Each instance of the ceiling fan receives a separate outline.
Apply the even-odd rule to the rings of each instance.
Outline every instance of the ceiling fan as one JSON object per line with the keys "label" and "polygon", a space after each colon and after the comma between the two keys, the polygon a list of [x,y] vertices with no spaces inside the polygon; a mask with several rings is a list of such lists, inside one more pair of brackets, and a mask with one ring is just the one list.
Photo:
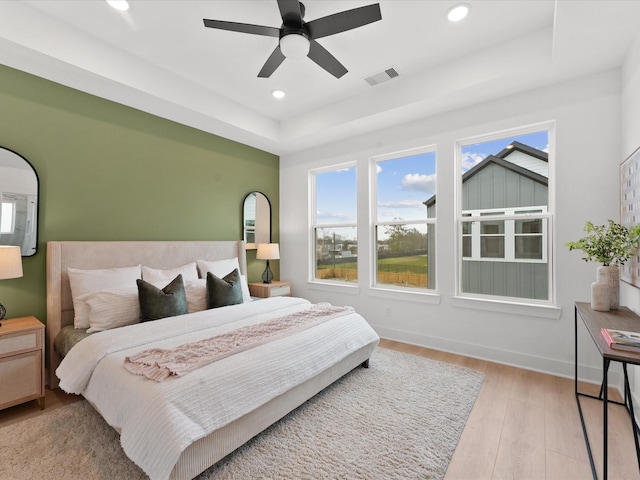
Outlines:
{"label": "ceiling fan", "polygon": [[279,43],[258,74],[258,77],[267,78],[275,71],[286,58],[300,58],[307,56],[318,65],[337,78],[341,77],[348,71],[337,59],[315,40],[353,29],[378,21],[382,18],[379,4],[374,4],[345,11],[306,22],[303,19],[305,12],[305,6],[297,0],[277,0],[278,5],[283,22],[281,28],[217,20],[203,19],[205,27],[279,38]]}

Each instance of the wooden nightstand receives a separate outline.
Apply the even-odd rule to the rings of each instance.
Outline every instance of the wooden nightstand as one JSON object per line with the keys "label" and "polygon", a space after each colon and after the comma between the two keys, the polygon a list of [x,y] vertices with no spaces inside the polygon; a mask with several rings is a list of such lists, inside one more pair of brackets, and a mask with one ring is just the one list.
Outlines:
{"label": "wooden nightstand", "polygon": [[0,409],[26,402],[31,400],[38,399],[40,408],[44,408],[45,393],[44,382],[44,335],[45,327],[37,318],[31,316],[2,320],[0,330],[0,386]]}
{"label": "wooden nightstand", "polygon": [[261,282],[255,282],[249,283],[249,288],[251,296],[262,298],[266,298],[280,296],[292,296],[292,283],[280,281],[272,281],[272,283],[268,284]]}

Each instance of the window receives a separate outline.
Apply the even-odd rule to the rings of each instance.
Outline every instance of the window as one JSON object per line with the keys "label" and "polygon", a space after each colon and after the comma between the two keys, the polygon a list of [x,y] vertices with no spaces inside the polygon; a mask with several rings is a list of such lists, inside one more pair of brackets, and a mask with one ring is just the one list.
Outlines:
{"label": "window", "polygon": [[312,240],[314,247],[314,279],[334,281],[357,282],[358,277],[357,262],[358,258],[356,209],[357,205],[356,167],[351,165],[332,169],[312,172],[311,178],[315,201],[312,214]]}
{"label": "window", "polygon": [[[462,216],[462,255],[464,260],[485,261],[509,261],[534,263],[547,261],[546,226],[546,219],[536,218],[529,218],[529,216],[539,214],[546,214],[548,206],[539,206],[534,208],[463,211]],[[507,220],[472,220],[489,215],[500,215]],[[518,216],[526,218],[518,220]]]}
{"label": "window", "polygon": [[15,205],[14,202],[3,201],[0,204],[0,234],[12,234],[14,230]]}
{"label": "window", "polygon": [[432,208],[428,201],[434,197],[436,186],[436,153],[425,148],[406,152],[374,158],[373,163],[375,173],[374,253],[375,273],[374,286],[388,288],[435,289],[435,203]]}
{"label": "window", "polygon": [[549,154],[550,128],[515,131],[510,135],[487,137],[487,141],[459,142],[460,176],[460,204],[458,209],[459,239],[458,291],[461,295],[517,298],[549,303],[553,296],[550,255],[551,223],[549,185]]}

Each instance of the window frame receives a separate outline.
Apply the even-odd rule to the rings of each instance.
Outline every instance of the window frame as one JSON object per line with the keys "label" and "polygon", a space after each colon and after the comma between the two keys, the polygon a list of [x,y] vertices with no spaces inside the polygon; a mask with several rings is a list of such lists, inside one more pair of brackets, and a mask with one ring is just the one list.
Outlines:
{"label": "window frame", "polygon": [[[431,224],[435,230],[437,226],[437,216],[429,217],[426,209],[424,219],[406,220],[378,221],[378,186],[377,163],[386,161],[394,160],[417,155],[434,153],[436,160],[436,187],[433,195],[437,195],[437,145],[431,144],[382,154],[369,157],[369,176],[370,180],[369,199],[369,248],[370,254],[368,259],[369,265],[369,288],[371,292],[397,292],[423,296],[436,294],[438,282],[437,275],[437,256],[428,257],[429,261],[434,261],[435,283],[435,288],[407,287],[378,283],[378,266],[377,229],[387,226],[402,225],[408,226],[415,225],[426,225],[428,230]],[[434,235],[434,250],[437,251],[437,236]]]}
{"label": "window frame", "polygon": [[[496,304],[498,312],[505,306],[517,313],[523,308],[542,308],[546,311],[536,310],[543,317],[556,318],[558,312],[556,302],[556,271],[554,250],[556,245],[554,232],[555,228],[555,160],[556,124],[555,119],[534,124],[497,131],[492,133],[477,135],[455,140],[455,227],[456,233],[455,244],[455,289],[454,304],[471,308],[475,307],[485,310],[494,310],[491,304]],[[463,206],[462,163],[463,159],[462,150],[465,146],[539,132],[548,132],[548,147],[547,208],[545,214],[536,214],[532,217],[522,215],[489,217],[493,220],[535,218],[545,219],[546,239],[543,235],[543,249],[546,249],[547,275],[547,299],[539,299],[472,293],[462,291],[462,264],[468,257],[463,258],[463,220],[486,220],[488,217],[463,217],[462,204]],[[517,263],[537,263],[524,259],[517,259]],[[500,261],[500,259],[488,258],[484,261]],[[517,209],[529,209],[537,207],[517,207]],[[507,207],[496,210],[506,211]],[[539,260],[538,263],[545,263]]]}
{"label": "window frame", "polygon": [[[310,262],[309,267],[309,283],[328,285],[334,285],[344,287],[351,287],[358,286],[359,282],[359,274],[356,278],[356,282],[352,282],[335,279],[321,279],[316,276],[317,268],[317,261],[316,232],[318,228],[354,228],[356,233],[356,244],[359,242],[358,237],[358,221],[357,217],[358,205],[358,195],[357,191],[358,177],[358,165],[356,161],[347,162],[309,170],[309,204],[310,208],[309,215],[309,258]],[[334,172],[351,168],[355,168],[356,186],[356,203],[355,207],[356,217],[355,222],[351,223],[319,223],[317,217],[317,194],[316,179],[318,174]],[[356,258],[356,264],[359,264],[359,254]],[[359,273],[359,267],[355,270]]]}
{"label": "window frame", "polygon": [[[461,227],[462,237],[471,238],[471,256],[464,256],[464,247],[462,251],[462,260],[473,261],[498,262],[533,263],[548,263],[548,226],[549,216],[547,206],[533,206],[531,207],[514,207],[478,210],[466,210],[462,212],[462,225],[471,223],[471,234],[465,233],[464,225]],[[521,237],[533,237],[542,236],[542,258],[529,258],[517,256],[516,238]],[[493,257],[483,256],[481,245],[483,237],[494,236],[504,237],[504,255],[500,257]],[[516,233],[515,223],[523,220],[538,220],[542,220],[542,231],[538,233]],[[504,231],[500,234],[487,234],[482,232],[479,224],[487,221],[504,221]],[[542,210],[538,213],[517,213],[522,210]],[[491,212],[491,216],[481,214]]]}
{"label": "window frame", "polygon": [[[5,225],[10,222],[8,230],[4,230],[0,229],[0,234],[5,235],[11,235],[15,232],[15,228],[16,206],[15,201],[9,201],[2,199],[2,195],[0,193],[0,225]],[[7,221],[3,218],[7,211],[9,209],[9,220]]]}

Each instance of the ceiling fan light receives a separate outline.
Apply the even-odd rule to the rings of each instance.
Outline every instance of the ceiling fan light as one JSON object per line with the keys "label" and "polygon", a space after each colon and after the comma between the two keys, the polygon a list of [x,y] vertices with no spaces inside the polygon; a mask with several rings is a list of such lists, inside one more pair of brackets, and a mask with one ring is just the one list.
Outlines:
{"label": "ceiling fan light", "polygon": [[453,7],[448,11],[447,16],[448,20],[452,22],[457,22],[462,20],[468,15],[470,8],[468,4],[462,3],[464,4],[458,4]]}
{"label": "ceiling fan light", "polygon": [[310,47],[310,43],[308,39],[302,35],[298,34],[290,34],[283,36],[280,40],[280,48],[283,55],[287,58],[303,58],[308,55]]}

